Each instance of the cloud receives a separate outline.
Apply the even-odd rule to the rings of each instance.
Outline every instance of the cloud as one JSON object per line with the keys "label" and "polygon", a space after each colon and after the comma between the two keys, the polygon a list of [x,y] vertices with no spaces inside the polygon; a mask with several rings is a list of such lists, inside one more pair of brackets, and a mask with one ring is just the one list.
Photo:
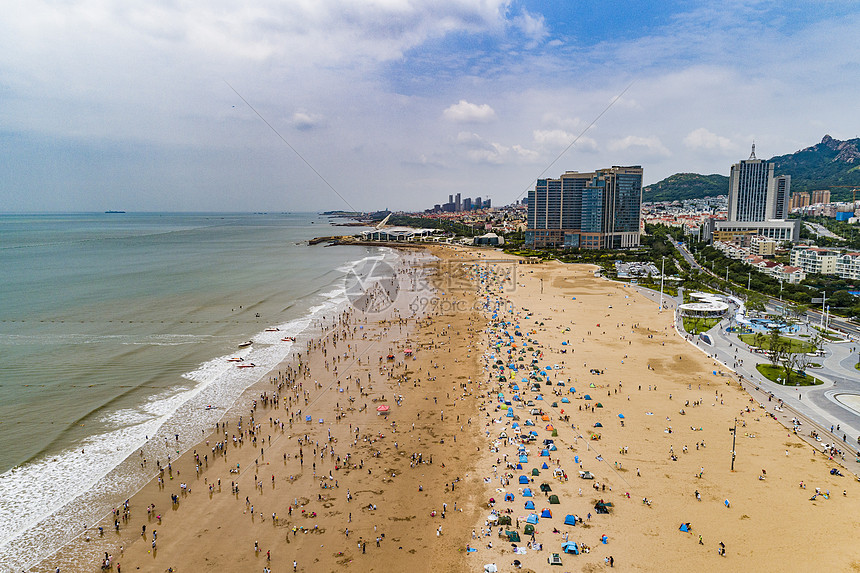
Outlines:
{"label": "cloud", "polygon": [[702,127],[691,131],[683,140],[684,144],[693,149],[701,149],[727,151],[734,151],[738,148],[730,139],[713,133]]}
{"label": "cloud", "polygon": [[539,45],[549,35],[543,15],[534,15],[523,9],[522,13],[513,19],[514,26],[529,40],[526,46],[528,48],[533,48]]}
{"label": "cloud", "polygon": [[453,104],[443,111],[443,115],[448,120],[460,123],[487,123],[495,120],[496,116],[495,111],[487,104],[476,105],[465,100],[460,100],[457,104]]}
{"label": "cloud", "polygon": [[322,116],[301,111],[296,111],[291,118],[291,123],[294,128],[304,132],[318,127],[322,124],[323,120]]}
{"label": "cloud", "polygon": [[610,141],[607,147],[611,151],[617,152],[621,151],[632,150],[639,152],[645,151],[647,154],[668,157],[672,153],[665,147],[657,136],[650,136],[646,137],[629,135],[623,138]]}
{"label": "cloud", "polygon": [[576,140],[578,134],[559,129],[552,130],[533,130],[533,137],[535,144],[539,147],[554,150],[565,149],[575,141],[575,143],[572,148],[581,151],[588,151],[593,152],[598,150],[597,142],[592,138],[583,135]]}
{"label": "cloud", "polygon": [[532,162],[540,159],[540,154],[536,151],[518,144],[507,146],[497,142],[487,141],[478,134],[471,132],[460,132],[457,136],[456,141],[465,151],[465,156],[470,162],[499,165],[510,162]]}

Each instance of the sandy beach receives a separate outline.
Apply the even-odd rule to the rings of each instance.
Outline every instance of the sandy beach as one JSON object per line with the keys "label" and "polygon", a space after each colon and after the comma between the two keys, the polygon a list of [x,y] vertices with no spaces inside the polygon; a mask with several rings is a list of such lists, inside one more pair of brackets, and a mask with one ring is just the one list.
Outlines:
{"label": "sandy beach", "polygon": [[[412,301],[381,316],[352,311],[334,319],[321,338],[308,346],[299,363],[286,363],[265,377],[191,451],[172,461],[146,459],[147,468],[165,467],[161,485],[156,478],[117,510],[118,531],[111,516],[33,571],[96,571],[105,551],[116,571],[436,571],[481,571],[492,562],[500,571],[527,570],[593,571],[607,567],[648,571],[719,570],[804,571],[820,567],[838,571],[860,570],[860,549],[855,545],[860,488],[853,475],[833,476],[829,470],[839,465],[771,417],[777,404],[751,399],[729,372],[674,332],[672,315],[629,287],[594,276],[594,267],[554,263],[520,265],[491,251],[434,248],[440,261],[433,276],[437,299]],[[488,519],[491,513],[513,519],[502,531],[519,531],[520,543],[510,543]],[[526,519],[546,509],[553,515],[538,520],[533,537],[525,534]],[[514,425],[538,435],[521,450]],[[577,555],[562,554],[565,539],[590,549]],[[547,564],[551,553],[562,553],[560,570]],[[736,457],[732,471],[732,432],[737,418]],[[594,509],[600,499],[612,504],[607,515]],[[575,525],[563,525],[568,514],[582,519]],[[589,471],[595,479],[580,479],[579,471]],[[410,269],[398,269],[407,281]]]}

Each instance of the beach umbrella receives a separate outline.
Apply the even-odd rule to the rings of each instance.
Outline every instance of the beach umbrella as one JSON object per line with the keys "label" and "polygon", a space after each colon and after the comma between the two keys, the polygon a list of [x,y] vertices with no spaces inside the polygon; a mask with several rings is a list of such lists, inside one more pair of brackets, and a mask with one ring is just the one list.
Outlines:
{"label": "beach umbrella", "polygon": [[390,406],[386,405],[381,405],[377,407],[377,411],[381,413],[385,413],[389,411],[390,410]]}
{"label": "beach umbrella", "polygon": [[618,416],[620,419],[624,419],[626,417],[622,414],[618,414]]}

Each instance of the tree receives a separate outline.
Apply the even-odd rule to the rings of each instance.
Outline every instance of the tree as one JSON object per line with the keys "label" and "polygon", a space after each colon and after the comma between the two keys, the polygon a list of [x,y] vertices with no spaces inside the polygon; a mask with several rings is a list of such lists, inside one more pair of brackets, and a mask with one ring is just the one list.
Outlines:
{"label": "tree", "polygon": [[746,302],[746,306],[749,310],[753,310],[759,312],[764,311],[765,309],[766,298],[764,296],[754,293],[750,293],[748,297]]}
{"label": "tree", "polygon": [[774,327],[769,330],[767,355],[773,367],[776,367],[780,362],[785,354],[791,354],[788,351],[788,345],[785,340],[780,335],[780,330]]}

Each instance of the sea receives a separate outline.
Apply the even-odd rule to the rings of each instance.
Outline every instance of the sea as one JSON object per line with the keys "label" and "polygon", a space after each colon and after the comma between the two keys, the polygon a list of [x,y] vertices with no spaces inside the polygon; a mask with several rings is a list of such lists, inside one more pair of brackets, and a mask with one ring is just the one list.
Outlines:
{"label": "sea", "polygon": [[[397,252],[382,247],[307,245],[312,237],[355,233],[362,229],[334,227],[326,216],[303,213],[243,214],[99,213],[71,214],[0,215],[0,571],[19,571],[45,558],[109,513],[148,481],[136,458],[143,447],[151,460],[179,454],[200,439],[247,388],[305,344],[325,316],[329,320],[346,307],[345,278],[348,272],[367,267],[367,261],[397,259]],[[226,358],[241,357],[258,367],[240,369]],[[240,349],[239,344],[252,339],[252,346]]]}

